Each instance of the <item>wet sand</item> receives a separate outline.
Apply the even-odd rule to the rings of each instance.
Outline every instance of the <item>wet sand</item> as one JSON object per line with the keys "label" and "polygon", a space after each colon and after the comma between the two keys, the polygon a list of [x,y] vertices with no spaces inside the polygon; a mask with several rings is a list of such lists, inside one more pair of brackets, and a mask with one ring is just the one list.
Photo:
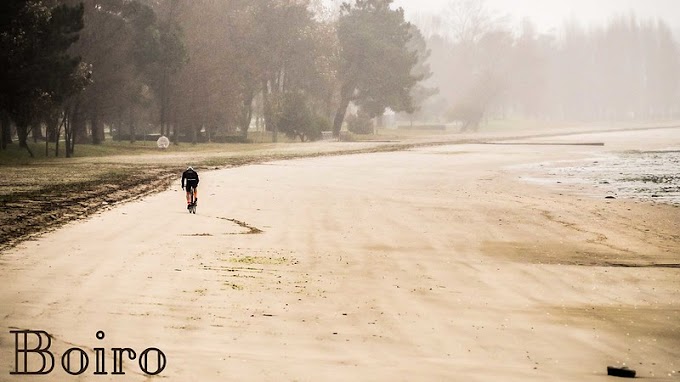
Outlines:
{"label": "wet sand", "polygon": [[[171,381],[279,380],[333,380],[590,381],[607,380],[606,365],[629,365],[641,376],[676,380],[680,367],[680,208],[668,205],[584,196],[571,187],[548,187],[527,182],[525,164],[576,159],[623,150],[653,150],[680,143],[678,128],[663,133],[625,132],[568,138],[604,141],[605,147],[458,145],[393,152],[282,161],[202,173],[198,213],[190,216],[183,208],[180,185],[63,228],[0,253],[0,381],[32,381],[47,378],[9,375],[14,368],[14,339],[8,331],[16,328],[48,331],[53,337],[51,349],[57,357],[73,345],[83,349],[93,358],[95,347],[160,348],[167,357],[167,366],[159,376]],[[125,376],[93,375],[94,365],[79,377],[67,375],[57,364],[49,380],[147,381],[136,361],[125,362]],[[99,329],[107,334],[102,341],[94,336]]]}
{"label": "wet sand", "polygon": [[[570,142],[583,142],[590,138],[603,144],[607,140],[608,150],[594,150],[591,157],[523,165],[516,167],[528,174],[523,178],[536,183],[547,185],[563,185],[571,187],[570,191],[581,190],[581,194],[595,197],[622,198],[630,200],[640,200],[648,202],[680,205],[680,145],[672,139],[663,139],[675,135],[677,128],[651,130],[649,131],[631,131],[621,137],[611,134],[594,134],[558,137],[549,141],[545,138],[532,140],[531,144],[566,144]],[[631,145],[627,140],[647,143]]]}

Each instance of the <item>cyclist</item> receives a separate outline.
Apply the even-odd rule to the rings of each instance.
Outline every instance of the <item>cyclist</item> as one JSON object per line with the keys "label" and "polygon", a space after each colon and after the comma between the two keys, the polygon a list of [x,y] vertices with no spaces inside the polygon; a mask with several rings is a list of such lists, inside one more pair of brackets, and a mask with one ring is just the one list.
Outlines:
{"label": "cyclist", "polygon": [[190,166],[183,172],[181,181],[182,189],[185,189],[185,183],[186,185],[186,189],[187,209],[191,209],[192,204],[191,201],[192,192],[194,199],[194,204],[198,203],[197,202],[197,187],[199,182],[199,178],[197,172]]}

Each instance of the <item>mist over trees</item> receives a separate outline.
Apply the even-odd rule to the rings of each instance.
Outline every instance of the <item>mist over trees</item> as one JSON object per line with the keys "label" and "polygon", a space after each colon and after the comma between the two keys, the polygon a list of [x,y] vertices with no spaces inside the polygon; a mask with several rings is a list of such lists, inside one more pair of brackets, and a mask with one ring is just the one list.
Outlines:
{"label": "mist over trees", "polygon": [[422,38],[416,28],[404,20],[403,11],[392,6],[392,0],[356,0],[333,12],[320,1],[301,0],[8,0],[1,5],[0,36],[2,143],[4,149],[17,136],[20,145],[26,148],[30,133],[35,141],[45,139],[47,153],[51,142],[59,156],[59,141],[65,142],[65,155],[72,156],[76,142],[98,144],[107,138],[105,126],[115,139],[133,141],[152,134],[169,136],[173,141],[245,141],[253,123],[271,133],[275,142],[279,132],[303,141],[318,139],[322,130],[332,130],[338,135],[348,106],[351,102],[372,116],[381,115],[387,107],[400,111],[416,110],[411,91],[425,73],[411,72],[427,50],[412,47],[411,38]]}
{"label": "mist over trees", "polygon": [[276,142],[279,133],[302,141],[318,139],[328,129],[337,136],[344,125],[356,132],[371,132],[370,123],[389,109],[405,120],[459,122],[462,130],[477,130],[486,118],[527,118],[548,120],[613,121],[667,119],[680,117],[680,47],[668,24],[660,20],[641,20],[632,15],[620,16],[601,26],[585,26],[569,20],[558,33],[539,33],[528,19],[517,27],[489,12],[482,0],[451,0],[446,12],[433,16],[415,14],[413,24],[405,20],[404,11],[389,0],[354,0],[333,8],[324,0],[4,0],[0,6],[0,148],[16,143],[29,150],[29,140],[46,142],[45,152],[73,156],[76,143],[98,144],[111,137],[132,142],[165,134],[174,142],[247,141],[249,130],[267,131]]}
{"label": "mist over trees", "polygon": [[463,129],[477,129],[484,118],[526,118],[567,121],[617,121],[670,119],[680,117],[680,51],[678,43],[669,26],[662,20],[640,20],[632,14],[613,18],[603,26],[584,26],[574,20],[566,21],[562,29],[554,33],[539,33],[530,20],[523,20],[518,28],[509,25],[508,21],[493,14],[478,0],[453,0],[443,15],[416,14],[413,18],[425,35],[432,53],[430,61],[434,75],[427,83],[439,87],[439,95],[429,99],[424,108],[426,115],[441,121],[459,121]]}

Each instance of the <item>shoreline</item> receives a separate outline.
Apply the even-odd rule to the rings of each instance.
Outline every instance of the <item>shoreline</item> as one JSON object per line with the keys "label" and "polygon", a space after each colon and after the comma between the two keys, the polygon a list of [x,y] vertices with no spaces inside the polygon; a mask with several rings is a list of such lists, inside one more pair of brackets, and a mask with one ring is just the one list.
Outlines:
{"label": "shoreline", "polygon": [[[145,156],[137,157],[131,164],[126,165],[126,160],[114,157],[99,158],[75,158],[75,163],[81,163],[90,159],[94,162],[108,162],[119,163],[124,166],[135,166],[128,171],[135,172],[133,177],[122,178],[116,174],[109,180],[69,184],[65,186],[48,187],[44,190],[14,194],[0,198],[0,206],[4,212],[0,214],[0,251],[11,248],[22,242],[51,231],[71,222],[108,210],[115,205],[128,202],[141,197],[166,190],[178,177],[178,171],[172,166],[153,165],[145,166],[134,165]],[[212,164],[194,166],[202,170],[214,170],[256,164],[277,160],[288,160],[319,157],[408,150],[423,147],[470,144],[523,144],[512,142],[521,139],[540,144],[541,139],[550,138],[559,138],[563,139],[585,134],[607,134],[615,132],[643,132],[651,130],[679,129],[680,125],[671,124],[664,126],[647,126],[603,128],[573,128],[566,131],[526,132],[455,135],[443,137],[414,139],[402,142],[344,142],[340,144],[351,146],[359,144],[365,147],[358,148],[333,146],[329,151],[293,152],[282,151],[257,154],[249,154],[226,157]],[[209,163],[215,154],[210,154],[197,161]]]}
{"label": "shoreline", "polygon": [[619,199],[680,207],[680,151],[674,148],[664,150],[635,151],[610,153],[579,160],[565,160],[554,162],[547,162],[522,166],[520,168],[528,173],[521,178],[528,182],[594,198]]}

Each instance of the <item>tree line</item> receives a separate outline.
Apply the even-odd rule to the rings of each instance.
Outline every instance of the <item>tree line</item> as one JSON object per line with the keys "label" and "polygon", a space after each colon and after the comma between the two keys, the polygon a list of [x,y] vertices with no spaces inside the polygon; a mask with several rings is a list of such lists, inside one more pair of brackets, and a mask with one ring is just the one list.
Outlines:
{"label": "tree line", "polygon": [[421,27],[431,50],[432,83],[436,83],[440,92],[423,106],[421,113],[447,120],[461,120],[464,129],[476,129],[483,119],[490,116],[502,118],[512,116],[547,120],[596,121],[659,120],[680,117],[680,47],[668,24],[662,20],[642,20],[631,14],[614,17],[603,25],[582,25],[576,20],[566,20],[562,28],[549,32],[538,32],[531,20],[524,20],[515,28],[504,18],[493,14],[479,0],[460,0],[451,2],[446,12],[436,15],[417,14],[413,22]]}
{"label": "tree line", "polygon": [[356,0],[331,11],[317,0],[4,0],[0,6],[0,109],[2,149],[15,140],[30,151],[28,140],[45,140],[45,151],[53,143],[58,156],[60,140],[66,156],[72,156],[76,143],[102,143],[107,125],[116,139],[135,141],[140,135],[152,132],[170,137],[173,142],[238,137],[245,140],[254,119],[276,139],[279,133],[303,140],[317,139],[325,129],[338,136],[350,103],[367,119],[383,114],[387,108],[410,113],[418,109],[412,94],[418,83],[430,74],[424,63],[429,51],[415,47],[425,42],[417,27],[404,20],[404,10],[392,7],[392,0]]}
{"label": "tree line", "polygon": [[403,9],[395,8],[391,0],[355,0],[331,9],[321,0],[6,0],[0,3],[0,148],[15,141],[29,150],[28,140],[44,141],[46,153],[52,144],[54,152],[72,156],[76,143],[102,143],[107,126],[114,139],[134,141],[151,133],[170,137],[172,141],[246,140],[253,124],[277,137],[279,133],[304,141],[318,139],[325,129],[338,135],[349,111],[348,127],[371,132],[371,119],[382,115],[387,108],[423,121],[460,122],[463,130],[476,129],[486,117],[515,117],[554,120],[598,121],[668,119],[680,117],[680,48],[669,26],[663,21],[638,20],[634,15],[620,16],[601,26],[584,26],[570,20],[558,32],[540,33],[527,19],[516,29],[484,7],[482,0],[451,0],[448,10],[436,16],[416,15],[413,23],[405,21]]}

